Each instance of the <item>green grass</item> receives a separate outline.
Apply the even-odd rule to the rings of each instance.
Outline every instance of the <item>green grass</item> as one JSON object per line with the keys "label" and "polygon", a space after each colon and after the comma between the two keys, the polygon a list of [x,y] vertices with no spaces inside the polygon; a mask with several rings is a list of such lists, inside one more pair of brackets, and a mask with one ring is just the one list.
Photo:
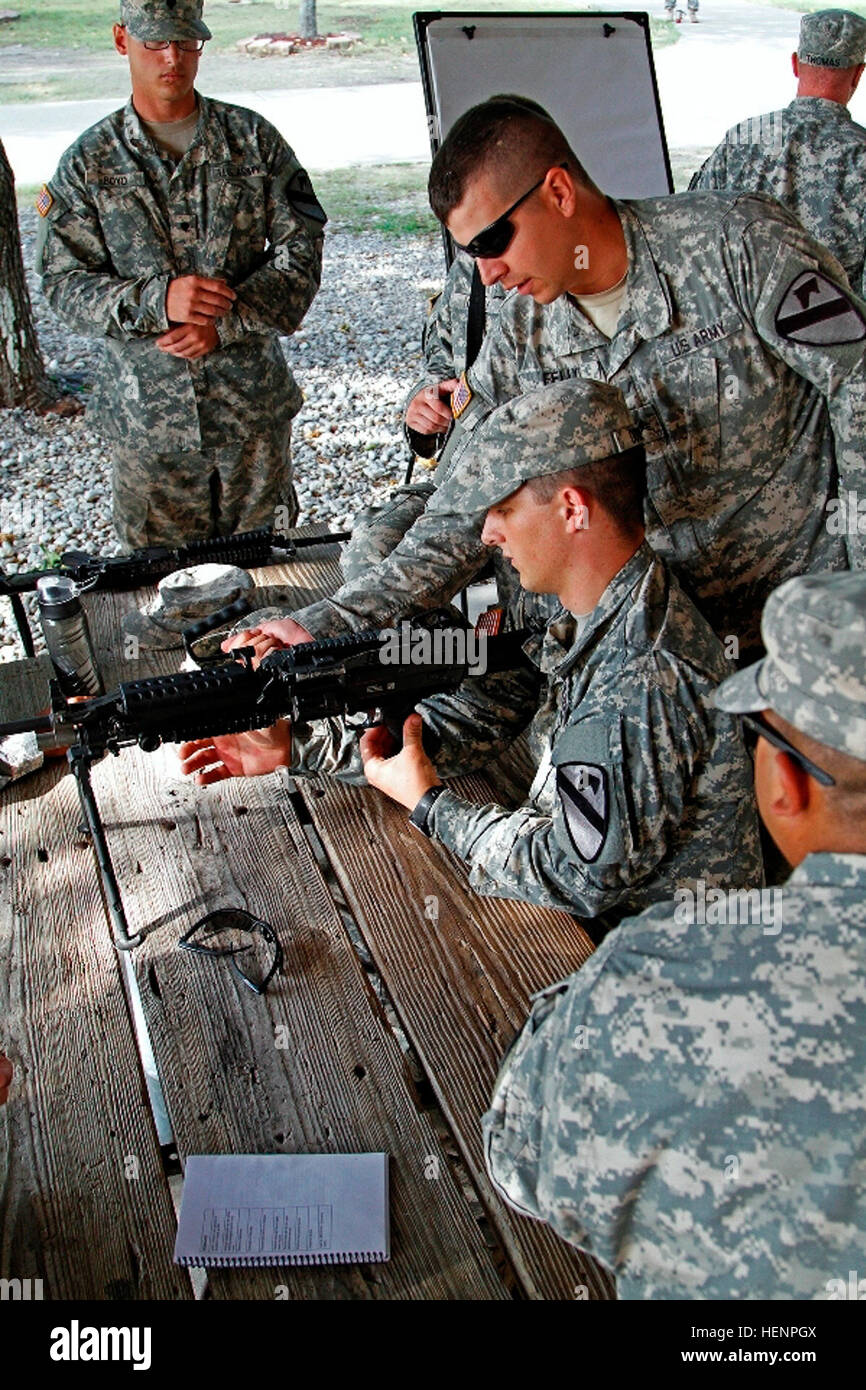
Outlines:
{"label": "green grass", "polygon": [[355,232],[370,230],[396,236],[438,233],[438,224],[429,208],[426,192],[428,166],[420,163],[354,167],[310,173],[311,178],[331,221],[343,230]]}
{"label": "green grass", "polygon": [[[815,12],[828,8],[827,0],[761,0],[761,3],[778,8],[802,12],[807,11]],[[850,4],[846,1],[843,7],[866,18],[866,5]]]}
{"label": "green grass", "polygon": [[[36,48],[68,48],[103,54],[111,41],[111,26],[119,10],[115,0],[29,0],[14,0],[21,17],[13,22],[0,25],[0,48],[14,43]],[[377,0],[340,0],[336,3],[319,3],[317,14],[319,32],[355,31],[362,35],[365,47],[383,46],[402,51],[414,52],[412,13],[417,7],[416,0],[381,6]],[[208,0],[206,18],[213,32],[212,51],[231,50],[238,39],[260,32],[293,32],[298,26],[298,5],[280,6],[268,0],[255,0],[249,5],[230,4],[228,0]],[[678,39],[669,24],[653,20],[653,39],[657,47]],[[531,11],[562,10],[561,0],[532,0],[524,7]],[[501,0],[474,0],[469,8],[481,10],[501,10]],[[467,5],[454,4],[442,8],[465,9]]]}

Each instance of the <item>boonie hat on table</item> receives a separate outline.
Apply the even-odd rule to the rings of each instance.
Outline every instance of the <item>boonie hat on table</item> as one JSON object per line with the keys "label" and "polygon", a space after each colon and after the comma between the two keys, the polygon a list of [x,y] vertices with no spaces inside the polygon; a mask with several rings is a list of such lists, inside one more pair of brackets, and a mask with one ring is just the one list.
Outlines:
{"label": "boonie hat on table", "polygon": [[249,598],[257,586],[246,571],[234,566],[211,563],[176,571],[162,579],[158,585],[158,597],[143,609],[126,614],[121,621],[124,633],[135,637],[144,648],[168,650],[183,647],[183,630],[242,598]]}

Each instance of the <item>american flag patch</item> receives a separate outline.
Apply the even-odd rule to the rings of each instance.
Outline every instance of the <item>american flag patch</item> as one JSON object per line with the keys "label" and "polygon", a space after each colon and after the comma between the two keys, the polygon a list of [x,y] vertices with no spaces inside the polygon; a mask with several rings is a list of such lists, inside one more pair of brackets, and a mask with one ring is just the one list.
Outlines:
{"label": "american flag patch", "polygon": [[47,186],[44,183],[36,199],[35,207],[40,216],[45,218],[53,205],[54,200]]}
{"label": "american flag patch", "polygon": [[451,405],[452,415],[455,420],[459,418],[466,409],[473,398],[473,393],[467,382],[465,372],[460,377],[458,385],[451,397]]}
{"label": "american flag patch", "polygon": [[499,634],[504,617],[504,609],[500,606],[495,606],[487,609],[479,615],[475,625],[476,635],[485,634],[491,636],[495,636]]}

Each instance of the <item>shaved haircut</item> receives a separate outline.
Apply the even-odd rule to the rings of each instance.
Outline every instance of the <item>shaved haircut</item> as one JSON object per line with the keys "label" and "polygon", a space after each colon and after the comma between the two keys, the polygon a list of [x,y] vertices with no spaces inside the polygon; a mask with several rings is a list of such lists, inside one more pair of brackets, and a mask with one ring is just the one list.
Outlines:
{"label": "shaved haircut", "polygon": [[428,183],[429,204],[439,220],[445,223],[453,210],[462,202],[470,182],[483,172],[506,199],[520,194],[525,184],[541,179],[553,166],[566,166],[580,184],[596,189],[554,120],[536,102],[518,96],[506,95],[493,98],[472,108],[461,116],[451,129],[434,157]]}

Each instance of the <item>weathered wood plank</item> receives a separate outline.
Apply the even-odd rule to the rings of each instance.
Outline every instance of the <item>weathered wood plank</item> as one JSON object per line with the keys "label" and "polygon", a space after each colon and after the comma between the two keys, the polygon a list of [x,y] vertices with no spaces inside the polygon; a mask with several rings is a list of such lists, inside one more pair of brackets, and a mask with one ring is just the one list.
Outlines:
{"label": "weathered wood plank", "polygon": [[[227,782],[205,789],[161,778],[159,760],[130,750],[94,769],[94,783],[107,826],[131,928],[147,933],[133,960],[179,1153],[383,1150],[391,1154],[393,1254],[389,1263],[368,1268],[218,1271],[210,1285],[216,1297],[273,1297],[276,1285],[287,1285],[291,1298],[500,1298],[509,1296],[430,1125],[414,1101],[399,1048],[379,1013],[279,777]],[[180,933],[209,909],[242,904],[272,923],[285,949],[284,971],[262,999],[250,994],[226,967],[177,950]]]}
{"label": "weathered wood plank", "polygon": [[23,719],[47,709],[49,695],[48,685],[52,672],[50,659],[45,656],[12,662],[0,662],[0,723]]}
{"label": "weathered wood plank", "polygon": [[[573,1298],[575,1286],[584,1284],[593,1298],[610,1298],[612,1285],[604,1271],[541,1225],[515,1215],[500,1201],[489,1182],[483,1159],[480,1124],[505,1047],[527,1016],[529,995],[578,968],[593,949],[588,937],[570,916],[521,903],[482,898],[470,890],[462,864],[441,847],[424,839],[407,824],[405,812],[377,792],[322,781],[298,783],[349,903],[509,1255],[530,1296],[542,1298]],[[478,777],[455,784],[473,800],[490,801],[490,786]]]}
{"label": "weathered wood plank", "polygon": [[0,1009],[3,1045],[17,1068],[10,1102],[0,1113],[0,1277],[42,1279],[45,1299],[180,1299],[192,1297],[188,1274],[172,1265],[175,1219],[127,1010],[117,957],[111,943],[90,850],[78,843],[79,804],[73,781],[61,764],[31,776],[0,794]]}

